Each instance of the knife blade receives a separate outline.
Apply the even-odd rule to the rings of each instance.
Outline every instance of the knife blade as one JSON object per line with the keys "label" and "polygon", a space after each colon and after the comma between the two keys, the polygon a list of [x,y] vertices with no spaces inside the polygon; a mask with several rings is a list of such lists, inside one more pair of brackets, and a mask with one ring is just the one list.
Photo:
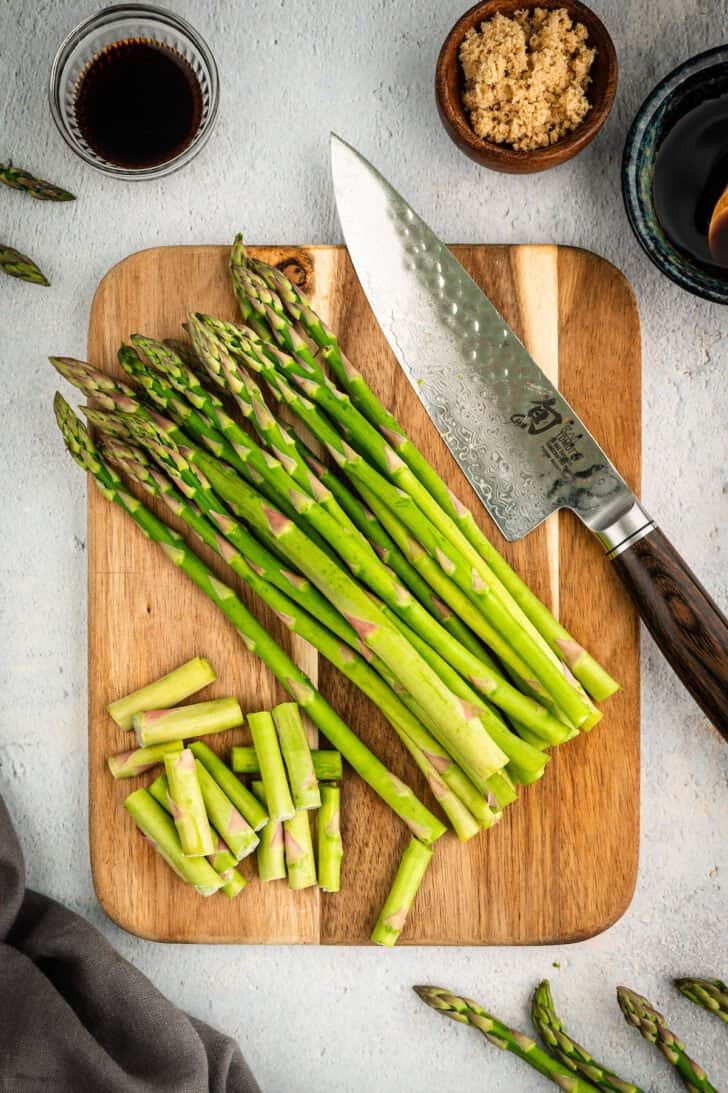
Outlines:
{"label": "knife blade", "polygon": [[708,715],[728,740],[728,622],[645,510],[576,413],[535,362],[501,315],[438,237],[374,166],[347,143],[332,133],[331,154],[335,199],[344,236],[353,265],[374,313],[398,361],[443,439],[506,540],[520,539],[557,509],[570,508],[601,540],[648,626],[680,677]]}

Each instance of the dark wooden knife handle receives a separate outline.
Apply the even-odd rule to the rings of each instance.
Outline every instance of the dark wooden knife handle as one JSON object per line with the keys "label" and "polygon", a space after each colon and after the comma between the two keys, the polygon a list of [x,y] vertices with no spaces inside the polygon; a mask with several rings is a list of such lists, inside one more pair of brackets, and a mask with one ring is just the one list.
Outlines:
{"label": "dark wooden knife handle", "polygon": [[728,741],[728,621],[663,533],[656,528],[617,555],[613,564],[635,603],[645,624],[674,670],[714,726]]}

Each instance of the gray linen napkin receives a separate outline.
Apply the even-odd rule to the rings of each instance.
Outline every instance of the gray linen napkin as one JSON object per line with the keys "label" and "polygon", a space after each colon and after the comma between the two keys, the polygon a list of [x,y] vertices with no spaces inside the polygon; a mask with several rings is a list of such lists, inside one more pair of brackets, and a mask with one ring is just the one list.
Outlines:
{"label": "gray linen napkin", "polygon": [[0,1093],[222,1093],[261,1093],[234,1041],[177,1009],[134,967],[122,958],[93,926],[53,900],[26,888],[22,853],[6,807],[0,795]]}

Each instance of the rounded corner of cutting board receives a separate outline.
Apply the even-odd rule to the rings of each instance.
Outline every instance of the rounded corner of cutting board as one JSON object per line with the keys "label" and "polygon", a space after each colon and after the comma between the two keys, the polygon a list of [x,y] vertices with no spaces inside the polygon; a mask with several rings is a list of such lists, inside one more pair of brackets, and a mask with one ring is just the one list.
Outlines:
{"label": "rounded corner of cutting board", "polygon": [[100,906],[107,917],[117,926],[126,932],[143,940],[155,942],[165,942],[169,940],[162,932],[155,933],[141,927],[137,920],[133,904],[127,902],[113,883],[113,872],[109,873],[102,867],[97,869],[92,848],[91,859],[91,867],[93,888]]}
{"label": "rounded corner of cutting board", "polygon": [[559,245],[558,250],[562,257],[572,256],[603,272],[605,278],[609,280],[627,299],[631,312],[631,317],[637,324],[637,332],[640,332],[639,309],[635,289],[626,274],[615,264],[609,259],[588,248],[572,245]]}

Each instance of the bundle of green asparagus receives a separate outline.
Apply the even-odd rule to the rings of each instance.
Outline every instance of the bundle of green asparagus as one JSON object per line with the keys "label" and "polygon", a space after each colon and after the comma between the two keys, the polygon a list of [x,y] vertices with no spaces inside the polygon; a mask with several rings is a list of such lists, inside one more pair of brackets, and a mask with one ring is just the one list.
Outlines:
{"label": "bundle of green asparagus", "polygon": [[[590,729],[602,716],[596,705],[619,686],[548,611],[489,542],[472,515],[452,493],[344,355],[337,340],[301,293],[276,269],[249,258],[239,237],[231,254],[231,276],[244,322],[235,324],[195,312],[186,323],[191,342],[167,344],[139,334],[119,350],[119,363],[134,387],[75,359],[51,358],[55,367],[93,401],[86,414],[100,436],[98,447],[58,395],[57,416],[71,454],[95,478],[106,497],[120,505],[215,602],[332,743],[408,825],[417,841],[430,847],[444,830],[430,811],[365,748],[225,584],[212,575],[184,539],[155,516],[126,488],[118,471],[165,506],[273,610],[290,631],[303,637],[374,701],[411,756],[457,836],[464,841],[496,823],[521,786],[541,778],[549,760],[547,749]],[[295,431],[273,411],[279,407],[299,423]],[[242,423],[228,410],[231,399],[242,413]]]}

